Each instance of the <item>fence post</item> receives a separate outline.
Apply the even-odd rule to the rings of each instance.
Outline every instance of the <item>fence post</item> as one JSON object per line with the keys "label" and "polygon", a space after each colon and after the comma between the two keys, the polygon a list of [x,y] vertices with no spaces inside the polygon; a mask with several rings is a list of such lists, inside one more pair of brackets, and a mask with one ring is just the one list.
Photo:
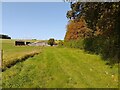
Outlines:
{"label": "fence post", "polygon": [[0,49],[0,67],[2,67],[2,49]]}
{"label": "fence post", "polygon": [[2,89],[2,59],[3,51],[4,50],[0,49],[0,90]]}

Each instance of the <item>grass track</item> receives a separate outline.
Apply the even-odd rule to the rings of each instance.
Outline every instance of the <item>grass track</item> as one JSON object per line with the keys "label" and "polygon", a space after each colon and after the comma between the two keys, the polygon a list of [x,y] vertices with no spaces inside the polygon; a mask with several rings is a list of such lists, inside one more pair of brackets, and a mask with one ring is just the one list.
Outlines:
{"label": "grass track", "polygon": [[107,65],[105,65],[105,62],[101,60],[101,59],[99,56],[87,54],[80,50],[76,49],[64,48],[48,47],[43,49],[42,53],[32,58],[28,59],[25,61],[17,64],[13,67],[9,69],[2,73],[3,75],[3,87],[22,88],[41,88],[39,87],[48,88],[117,88],[118,86],[118,70],[117,66],[115,66],[112,68],[111,68]]}

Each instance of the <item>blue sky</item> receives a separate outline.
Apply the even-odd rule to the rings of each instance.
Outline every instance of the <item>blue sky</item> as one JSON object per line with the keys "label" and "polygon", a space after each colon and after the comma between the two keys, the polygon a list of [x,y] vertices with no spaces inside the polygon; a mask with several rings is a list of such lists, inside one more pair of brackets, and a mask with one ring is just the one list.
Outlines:
{"label": "blue sky", "polygon": [[68,20],[66,17],[66,13],[70,8],[69,3],[59,2],[15,2],[3,2],[2,5],[2,33],[10,36],[14,39],[44,39],[42,40],[51,38],[60,39],[64,39],[64,38],[66,31],[66,27]]}

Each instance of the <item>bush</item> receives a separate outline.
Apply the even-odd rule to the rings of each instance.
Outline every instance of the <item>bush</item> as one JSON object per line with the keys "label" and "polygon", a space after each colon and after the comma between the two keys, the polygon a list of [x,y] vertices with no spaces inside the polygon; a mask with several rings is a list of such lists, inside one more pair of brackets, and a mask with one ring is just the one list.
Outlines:
{"label": "bush", "polygon": [[118,63],[120,59],[120,49],[118,45],[118,40],[113,38],[113,37],[106,38],[100,37],[95,37],[93,38],[88,38],[84,40],[84,50],[90,53],[100,54],[104,60],[109,60],[112,64],[117,62]]}
{"label": "bush", "polygon": [[48,44],[52,46],[56,43],[55,42],[54,38],[50,38],[48,41]]}
{"label": "bush", "polygon": [[118,45],[118,41],[116,38],[116,40],[112,38],[108,38],[110,39],[104,39],[104,42],[102,47],[100,48],[102,49],[101,52],[103,58],[107,60],[108,60],[113,63],[120,62],[120,49]]}
{"label": "bush", "polygon": [[118,39],[116,39],[116,35],[114,38],[112,37],[107,38],[103,37],[99,37],[97,36],[95,37],[82,39],[76,40],[65,41],[64,44],[65,47],[76,48],[82,49],[89,53],[92,53],[101,55],[101,57],[105,60],[107,60],[112,64],[120,62],[120,44]]}
{"label": "bush", "polygon": [[64,44],[65,43],[61,40],[59,40],[58,44],[59,46],[63,46]]}
{"label": "bush", "polygon": [[84,50],[89,52],[92,53],[96,53],[97,54],[101,52],[100,47],[101,47],[101,43],[99,42],[101,42],[99,38],[99,41],[97,37],[95,38],[88,38],[84,39]]}
{"label": "bush", "polygon": [[83,45],[84,47],[83,43],[83,39],[79,39],[81,40],[75,40],[65,41],[64,44],[65,47],[76,48],[83,49]]}

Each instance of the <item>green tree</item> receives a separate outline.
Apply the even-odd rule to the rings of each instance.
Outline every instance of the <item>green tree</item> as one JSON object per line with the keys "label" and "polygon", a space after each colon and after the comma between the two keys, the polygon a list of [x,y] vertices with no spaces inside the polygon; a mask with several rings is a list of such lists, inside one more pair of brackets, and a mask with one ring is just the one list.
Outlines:
{"label": "green tree", "polygon": [[[120,62],[120,20],[120,3],[116,2],[93,2],[74,2],[76,3],[71,3],[71,11],[70,9],[67,13],[67,18],[70,20],[78,21],[83,16],[86,23],[87,28],[90,28],[92,33],[92,35],[86,35],[89,33],[83,32],[81,33],[84,35],[89,37],[85,38],[84,39],[84,49],[88,51],[92,51],[94,53],[101,54],[103,57],[104,58],[111,61]],[[74,23],[74,25],[72,24],[73,25],[68,24],[68,26],[73,26],[71,27],[73,28],[67,28],[66,38],[64,38],[68,40],[68,36],[70,37],[70,35],[73,36],[67,32],[72,33],[69,31],[74,30],[75,37],[76,35],[80,36],[79,32],[78,34],[76,28],[74,29],[73,27],[76,27],[78,25],[78,23]],[[71,37],[70,39],[69,37],[70,40],[71,40]],[[78,36],[77,38],[79,38]],[[80,30],[81,32],[81,29]]]}
{"label": "green tree", "polygon": [[3,39],[10,39],[12,38],[7,35],[0,34],[0,38]]}
{"label": "green tree", "polygon": [[53,46],[55,42],[54,38],[50,38],[48,41],[48,44],[52,46]]}

